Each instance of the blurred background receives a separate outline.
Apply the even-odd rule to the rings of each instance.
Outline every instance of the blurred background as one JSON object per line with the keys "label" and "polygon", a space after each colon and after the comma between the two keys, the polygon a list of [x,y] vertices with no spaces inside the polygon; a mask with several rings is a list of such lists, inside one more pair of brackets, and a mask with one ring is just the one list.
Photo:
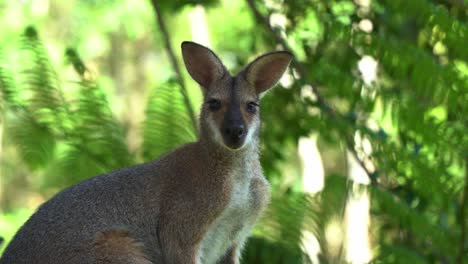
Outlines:
{"label": "blurred background", "polygon": [[468,0],[238,0],[78,0],[0,0],[0,236],[6,240],[0,247],[0,253],[17,230],[39,205],[64,188],[92,176],[154,159],[179,145],[197,139],[197,123],[201,94],[195,82],[190,79],[181,61],[180,42],[191,40],[210,47],[218,54],[231,72],[235,73],[258,55],[271,50],[290,50],[296,59],[278,86],[265,95],[262,101],[262,163],[273,190],[272,203],[246,246],[242,263],[459,263],[468,262],[468,56]]}

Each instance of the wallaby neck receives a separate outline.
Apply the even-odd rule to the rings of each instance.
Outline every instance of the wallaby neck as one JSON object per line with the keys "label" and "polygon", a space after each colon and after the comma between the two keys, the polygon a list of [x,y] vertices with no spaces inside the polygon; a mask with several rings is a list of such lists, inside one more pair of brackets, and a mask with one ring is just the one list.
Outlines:
{"label": "wallaby neck", "polygon": [[259,153],[258,138],[254,139],[246,145],[239,149],[235,150],[228,149],[228,148],[210,140],[203,137],[201,137],[197,143],[201,149],[201,155],[205,161],[210,163],[206,165],[210,165],[237,166],[247,166],[250,164],[259,164]]}

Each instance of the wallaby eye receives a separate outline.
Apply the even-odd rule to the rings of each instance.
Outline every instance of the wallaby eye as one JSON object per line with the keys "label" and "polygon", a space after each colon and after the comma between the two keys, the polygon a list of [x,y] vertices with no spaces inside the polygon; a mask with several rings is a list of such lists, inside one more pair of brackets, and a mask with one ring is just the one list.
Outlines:
{"label": "wallaby eye", "polygon": [[221,102],[219,100],[215,99],[211,99],[207,102],[209,110],[215,112],[213,111],[218,111],[221,107]]}
{"label": "wallaby eye", "polygon": [[247,111],[253,114],[256,113],[257,109],[258,106],[260,106],[256,103],[254,102],[251,102],[247,103]]}

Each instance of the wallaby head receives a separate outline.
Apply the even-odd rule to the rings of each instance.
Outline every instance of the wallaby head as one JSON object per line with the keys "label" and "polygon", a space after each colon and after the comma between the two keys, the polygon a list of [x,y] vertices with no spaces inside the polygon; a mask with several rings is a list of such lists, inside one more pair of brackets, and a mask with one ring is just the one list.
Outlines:
{"label": "wallaby head", "polygon": [[202,140],[211,140],[218,145],[230,150],[237,150],[249,145],[256,140],[260,125],[259,108],[259,99],[261,94],[276,84],[287,68],[293,56],[286,51],[268,53],[257,58],[235,76],[231,76],[219,58],[208,48],[192,42],[182,42],[182,53],[187,70],[195,81],[199,83],[202,88],[204,99],[201,112],[200,125]]}

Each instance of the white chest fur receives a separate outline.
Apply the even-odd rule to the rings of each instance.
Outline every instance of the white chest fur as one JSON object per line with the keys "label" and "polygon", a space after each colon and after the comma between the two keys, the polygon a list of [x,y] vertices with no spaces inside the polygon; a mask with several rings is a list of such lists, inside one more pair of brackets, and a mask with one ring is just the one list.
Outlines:
{"label": "white chest fur", "polygon": [[202,242],[199,254],[200,263],[207,264],[215,263],[233,246],[244,242],[250,231],[255,221],[255,217],[253,212],[253,197],[251,189],[251,174],[245,170],[234,173],[232,178],[233,182],[230,199],[227,206],[224,210],[209,228]]}

